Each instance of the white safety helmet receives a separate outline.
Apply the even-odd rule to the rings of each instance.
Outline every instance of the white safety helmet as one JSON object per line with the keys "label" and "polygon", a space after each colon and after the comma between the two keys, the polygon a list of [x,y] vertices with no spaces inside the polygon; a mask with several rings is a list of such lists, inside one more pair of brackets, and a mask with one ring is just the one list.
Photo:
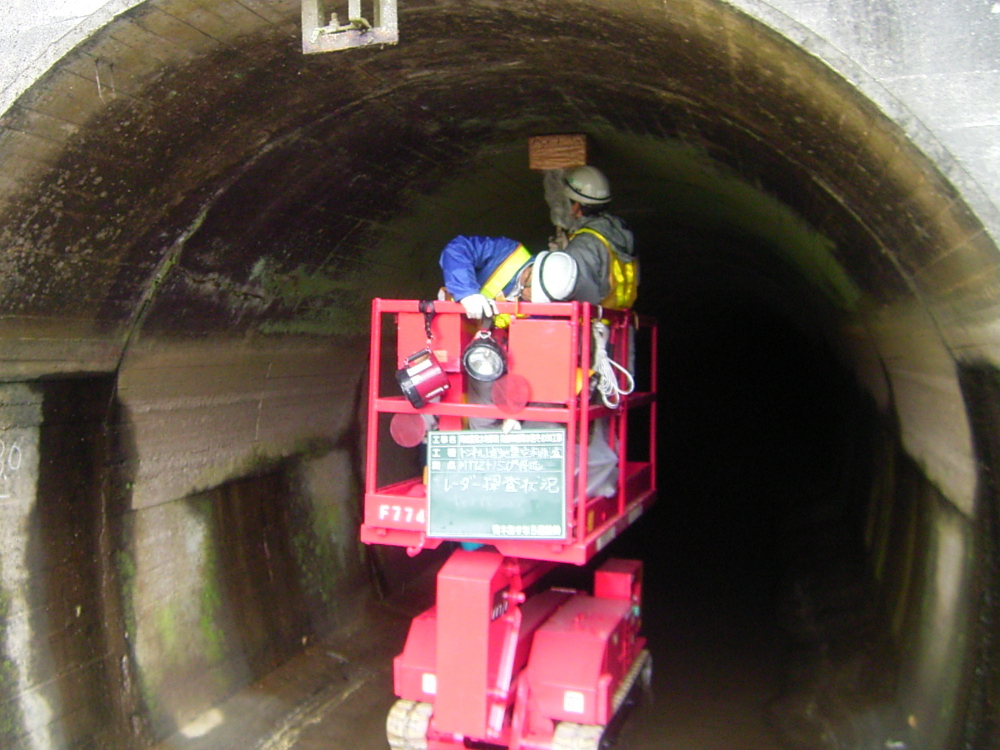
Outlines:
{"label": "white safety helmet", "polygon": [[610,187],[607,179],[601,171],[591,166],[582,166],[567,172],[564,179],[565,183],[565,193],[569,200],[578,202],[582,204],[597,205],[608,203],[611,199]]}
{"label": "white safety helmet", "polygon": [[532,285],[531,296],[532,302],[557,302],[566,301],[575,289],[578,273],[578,267],[576,261],[569,254],[559,251],[543,251],[536,256],[532,268]]}

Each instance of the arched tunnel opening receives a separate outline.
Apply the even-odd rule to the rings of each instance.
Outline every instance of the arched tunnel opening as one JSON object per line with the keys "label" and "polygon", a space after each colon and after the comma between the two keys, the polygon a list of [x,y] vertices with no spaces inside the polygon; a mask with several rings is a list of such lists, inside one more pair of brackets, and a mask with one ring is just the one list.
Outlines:
{"label": "arched tunnel opening", "polygon": [[[230,747],[239,715],[246,747],[320,747],[319,727],[344,746],[379,747],[389,683],[359,645],[315,669],[316,654],[347,632],[360,645],[402,618],[382,601],[408,592],[438,560],[359,546],[368,305],[372,297],[431,298],[440,284],[437,253],[456,234],[507,235],[541,250],[552,231],[539,173],[528,169],[526,138],[547,133],[585,133],[591,158],[612,180],[615,210],[634,228],[643,270],[637,310],[660,319],[659,502],[608,551],[647,563],[646,630],[656,658],[656,697],[621,737],[633,747],[996,748],[995,577],[997,371],[990,362],[956,356],[974,311],[989,307],[993,242],[944,176],[872,103],[815,58],[754,19],[717,2],[602,4],[404,4],[401,44],[305,58],[298,49],[298,10],[280,2],[164,2],[138,4],[94,33],[24,94],[2,119],[3,402],[4,520],[0,736],[9,747]],[[365,711],[330,696],[344,684],[365,698]],[[315,720],[312,736],[275,716]],[[326,716],[295,710],[293,695]]]}

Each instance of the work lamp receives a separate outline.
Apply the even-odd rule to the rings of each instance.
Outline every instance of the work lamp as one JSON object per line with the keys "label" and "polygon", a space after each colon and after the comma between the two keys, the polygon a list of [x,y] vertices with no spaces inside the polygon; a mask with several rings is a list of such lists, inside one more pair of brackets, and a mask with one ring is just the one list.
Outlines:
{"label": "work lamp", "polygon": [[395,373],[402,392],[415,408],[422,408],[431,400],[441,395],[448,389],[450,384],[447,376],[433,352],[429,349],[424,349],[407,358],[404,362],[404,366]]}
{"label": "work lamp", "polygon": [[463,355],[463,366],[467,374],[474,379],[483,382],[493,382],[504,374],[506,367],[506,360],[504,352],[488,330],[480,330],[472,341],[467,347]]}

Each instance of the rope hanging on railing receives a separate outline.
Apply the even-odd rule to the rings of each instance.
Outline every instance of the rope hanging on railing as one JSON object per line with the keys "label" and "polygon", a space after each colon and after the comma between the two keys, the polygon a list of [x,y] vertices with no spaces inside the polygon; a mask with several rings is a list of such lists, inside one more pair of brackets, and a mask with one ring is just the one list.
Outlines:
{"label": "rope hanging on railing", "polygon": [[[617,363],[608,355],[607,346],[610,335],[610,328],[600,320],[593,320],[592,325],[594,344],[594,361],[593,366],[594,372],[597,377],[597,388],[600,393],[603,403],[609,408],[614,409],[618,407],[621,396],[631,394],[635,388],[634,379],[629,371]],[[624,385],[620,386],[616,371],[623,376]]]}

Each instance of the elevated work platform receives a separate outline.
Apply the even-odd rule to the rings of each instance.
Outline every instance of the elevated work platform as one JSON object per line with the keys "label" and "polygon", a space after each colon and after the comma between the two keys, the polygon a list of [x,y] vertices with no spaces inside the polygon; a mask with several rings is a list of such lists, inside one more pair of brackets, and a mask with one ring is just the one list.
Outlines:
{"label": "elevated work platform", "polygon": [[[656,362],[657,328],[655,322],[626,312],[606,311],[584,303],[499,303],[507,326],[491,333],[506,359],[505,373],[493,385],[491,403],[477,403],[462,365],[463,355],[479,334],[459,303],[377,299],[373,301],[365,506],[361,538],[366,543],[406,546],[413,555],[449,539],[490,544],[507,557],[584,564],[640,517],[656,496]],[[380,436],[402,422],[420,419],[439,428],[414,449],[427,451],[425,475],[386,484],[380,484]],[[394,369],[404,369],[417,351],[431,351],[447,381],[444,391],[418,408],[383,376],[387,357],[383,336],[396,333]],[[605,456],[601,469],[612,479],[593,495],[594,457]],[[596,383],[607,359],[625,366],[609,369],[611,398]],[[591,332],[601,322],[607,343],[599,356]],[[495,423],[494,429],[468,430],[469,421]],[[499,428],[503,420],[516,420],[522,429],[507,432]],[[385,327],[386,316],[392,316],[393,326]],[[624,379],[636,388],[621,388]]]}

